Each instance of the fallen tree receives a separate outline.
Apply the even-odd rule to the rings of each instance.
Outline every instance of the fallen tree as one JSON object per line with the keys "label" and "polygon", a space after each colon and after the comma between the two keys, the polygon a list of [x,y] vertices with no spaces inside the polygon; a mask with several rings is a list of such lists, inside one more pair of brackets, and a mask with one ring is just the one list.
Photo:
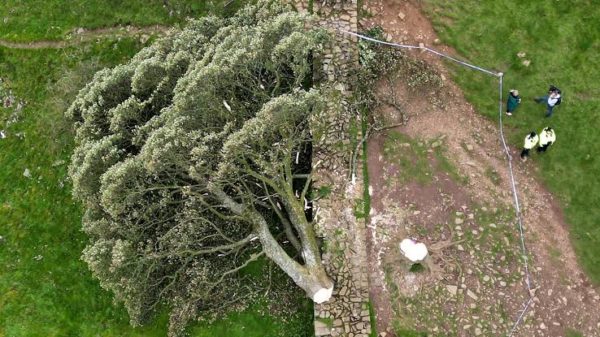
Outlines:
{"label": "fallen tree", "polygon": [[98,72],[91,83],[81,90],[67,114],[75,123],[77,144],[70,167],[74,196],[86,207],[82,226],[91,239],[82,256],[103,287],[112,291],[117,301],[123,302],[134,325],[142,324],[164,304],[170,309],[170,335],[181,334],[187,323],[201,312],[221,312],[227,305],[242,300],[249,286],[238,280],[238,272],[262,256],[268,257],[286,273],[316,302],[326,301],[331,295],[333,283],[324,271],[310,216],[310,150],[312,135],[308,121],[323,112],[327,98],[323,92],[311,87],[310,55],[328,37],[323,31],[304,28],[307,18],[273,2],[261,1],[256,5],[247,7],[229,20],[210,17],[190,22],[188,27],[142,50],[127,64]]}

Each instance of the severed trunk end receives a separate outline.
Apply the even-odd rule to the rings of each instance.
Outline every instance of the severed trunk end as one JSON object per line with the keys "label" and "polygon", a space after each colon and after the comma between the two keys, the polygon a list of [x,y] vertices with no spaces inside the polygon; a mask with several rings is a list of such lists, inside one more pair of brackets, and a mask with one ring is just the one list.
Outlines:
{"label": "severed trunk end", "polygon": [[331,298],[333,291],[333,285],[329,288],[323,288],[319,289],[316,293],[313,294],[312,299],[315,303],[319,304],[323,303],[327,301]]}
{"label": "severed trunk end", "polygon": [[308,274],[305,281],[303,285],[299,284],[307,293],[307,294],[315,303],[319,304],[328,301],[332,296],[333,291],[334,287],[334,283],[327,275],[321,265],[317,267],[308,268]]}

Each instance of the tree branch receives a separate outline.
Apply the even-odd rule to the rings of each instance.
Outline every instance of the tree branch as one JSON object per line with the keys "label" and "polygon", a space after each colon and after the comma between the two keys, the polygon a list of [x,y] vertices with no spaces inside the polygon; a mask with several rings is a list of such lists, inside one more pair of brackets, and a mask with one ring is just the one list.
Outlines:
{"label": "tree branch", "polygon": [[[295,234],[294,234],[292,226],[288,219],[282,214],[281,210],[277,206],[272,199],[270,194],[267,194],[270,205],[277,215],[282,223],[287,237],[290,242],[298,252],[302,252],[302,247]],[[263,185],[266,191],[269,192],[266,185],[263,181]]]}

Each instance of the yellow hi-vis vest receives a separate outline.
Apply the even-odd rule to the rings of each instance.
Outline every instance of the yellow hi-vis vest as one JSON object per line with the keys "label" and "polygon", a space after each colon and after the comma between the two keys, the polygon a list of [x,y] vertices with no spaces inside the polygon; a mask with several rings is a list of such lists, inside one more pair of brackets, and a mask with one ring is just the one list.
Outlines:
{"label": "yellow hi-vis vest", "polygon": [[536,135],[533,137],[529,136],[531,135],[529,134],[525,137],[524,144],[524,148],[527,149],[532,149],[538,142],[538,136]]}
{"label": "yellow hi-vis vest", "polygon": [[551,142],[554,143],[556,139],[556,136],[554,130],[551,130],[543,129],[541,133],[540,134],[540,146],[544,146]]}

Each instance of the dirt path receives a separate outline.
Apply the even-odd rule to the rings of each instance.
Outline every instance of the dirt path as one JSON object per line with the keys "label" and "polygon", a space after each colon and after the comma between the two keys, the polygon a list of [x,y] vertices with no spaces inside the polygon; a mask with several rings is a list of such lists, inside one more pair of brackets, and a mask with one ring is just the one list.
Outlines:
{"label": "dirt path", "polygon": [[147,40],[150,35],[163,35],[167,33],[170,28],[165,26],[157,25],[144,27],[126,26],[121,26],[88,30],[83,28],[79,28],[66,35],[66,40],[52,41],[48,40],[44,40],[28,42],[16,42],[0,40],[0,46],[13,49],[60,49],[103,38],[124,37],[129,37],[138,36],[143,40]]}
{"label": "dirt path", "polygon": [[[441,108],[410,91],[404,83],[396,83],[396,89],[410,118],[407,125],[372,138],[368,144],[368,159],[373,205],[369,229],[372,295],[378,314],[378,329],[393,335],[392,323],[427,331],[432,335],[449,336],[505,336],[525,300],[529,298],[523,282],[523,269],[519,254],[518,232],[515,228],[507,165],[498,138],[497,125],[478,115],[455,84],[448,80],[450,76],[437,57],[415,52],[415,57],[425,60],[434,66],[444,79],[443,88],[434,94],[445,103]],[[565,336],[567,329],[579,330],[587,337],[600,336],[600,296],[581,270],[569,240],[568,227],[557,202],[535,178],[536,164],[516,162],[515,173],[523,209],[527,244],[531,254],[533,285],[536,289],[533,305],[514,336]],[[382,26],[392,40],[416,45],[423,43],[445,52],[453,53],[451,48],[440,45],[430,24],[412,1],[369,1],[367,5],[374,16],[362,22],[366,28],[376,25]],[[409,273],[398,268],[398,241],[407,236],[415,237],[432,247],[441,242],[462,239],[461,243],[431,253],[432,270],[424,273]],[[432,168],[425,178],[428,182],[403,181],[401,177],[406,164],[389,154],[390,151],[415,156],[422,155],[426,167]],[[439,152],[444,154],[467,183],[453,177],[440,160]],[[395,110],[385,108],[377,113],[387,116],[389,122],[394,122]],[[518,149],[512,149],[513,158],[518,158]]]}

